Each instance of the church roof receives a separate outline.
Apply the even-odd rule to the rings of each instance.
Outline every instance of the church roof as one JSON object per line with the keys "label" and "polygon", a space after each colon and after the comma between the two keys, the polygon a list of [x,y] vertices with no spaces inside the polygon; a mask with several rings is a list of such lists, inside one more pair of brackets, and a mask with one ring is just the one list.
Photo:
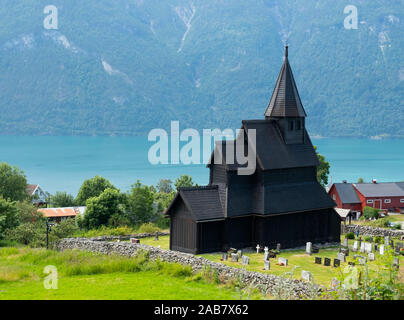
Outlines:
{"label": "church roof", "polygon": [[295,183],[271,185],[265,188],[265,207],[264,215],[287,213],[299,211],[305,212],[308,211],[335,207],[336,205],[334,201],[329,196],[321,185],[315,181],[311,182]]}
{"label": "church roof", "polygon": [[196,221],[219,220],[224,220],[224,213],[220,199],[219,194],[218,185],[214,185],[210,186],[195,187],[183,188],[179,188],[177,195],[165,213],[170,216],[171,209],[176,201],[180,198],[182,199],[189,210],[190,210]]}
{"label": "church roof", "polygon": [[284,61],[282,66],[270,101],[265,113],[265,117],[306,117],[306,113],[303,107],[297,88],[289,62],[288,57],[288,47],[286,46],[285,52],[285,56]]}
{"label": "church roof", "polygon": [[[317,166],[319,165],[319,161],[307,131],[303,132],[305,133],[304,142],[300,144],[285,144],[281,133],[277,124],[276,120],[245,120],[241,122],[245,131],[253,129],[256,133],[256,146],[255,146],[257,161],[257,165],[263,170],[281,169]],[[226,140],[216,144],[215,148],[221,148],[221,152],[223,159],[223,163],[226,163]],[[237,158],[235,152],[236,147],[234,147],[234,164],[227,164],[227,170],[236,170],[243,166],[237,163]],[[208,166],[212,165],[214,153],[213,151],[212,157]],[[227,143],[234,143],[234,141],[227,141]],[[252,143],[251,138],[248,143]],[[247,150],[246,145],[244,150]]]}

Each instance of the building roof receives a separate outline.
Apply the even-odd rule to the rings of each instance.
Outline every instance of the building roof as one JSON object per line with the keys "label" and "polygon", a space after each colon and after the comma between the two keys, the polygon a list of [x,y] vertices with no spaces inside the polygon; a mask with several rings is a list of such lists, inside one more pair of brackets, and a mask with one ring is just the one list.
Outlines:
{"label": "building roof", "polygon": [[368,197],[404,197],[404,191],[397,183],[391,182],[386,183],[358,183],[353,185],[363,196]]}
{"label": "building roof", "polygon": [[351,183],[335,183],[334,185],[337,191],[342,203],[347,204],[352,204],[361,203],[356,191]]}
{"label": "building roof", "polygon": [[50,218],[63,217],[73,217],[79,214],[83,215],[86,208],[87,207],[65,207],[61,208],[41,208],[36,211],[43,213],[44,217]]}
{"label": "building roof", "polygon": [[339,214],[341,218],[345,219],[348,215],[349,213],[350,215],[351,211],[350,209],[336,208],[335,207],[335,211]]}
{"label": "building roof", "polygon": [[265,117],[306,117],[306,113],[303,107],[297,88],[289,62],[288,57],[288,46],[286,46],[285,51],[285,58],[278,77],[273,93],[268,106],[265,112]]}
{"label": "building roof", "polygon": [[264,214],[271,214],[286,213],[299,212],[322,209],[336,207],[335,203],[325,191],[323,187],[318,182],[314,181],[313,182],[282,184],[273,185],[265,187],[265,210]]}
{"label": "building roof", "polygon": [[34,195],[35,190],[40,186],[37,184],[28,184],[26,188],[27,192],[30,196]]}
{"label": "building roof", "polygon": [[181,197],[185,204],[191,212],[194,217],[196,221],[216,220],[220,220],[224,219],[224,214],[221,202],[220,200],[218,187],[216,184],[211,186],[194,187],[186,188],[179,188],[177,195],[167,210],[166,213],[170,216],[171,209],[176,201]]}
{"label": "building roof", "polygon": [[[248,130],[255,129],[256,136],[254,150],[256,153],[257,164],[262,170],[283,169],[291,168],[319,166],[319,161],[306,129],[305,133],[304,143],[300,144],[285,144],[281,133],[279,130],[276,120],[242,120],[244,132],[248,135]],[[224,140],[216,142],[215,149],[222,157],[223,162],[226,166],[227,170],[236,170],[241,167],[246,167],[247,163],[242,165],[237,162],[235,140]],[[226,142],[234,146],[229,149],[234,151],[232,158],[235,163],[229,163],[227,153]],[[214,160],[214,150],[207,166],[209,167]],[[243,150],[247,151],[246,143]],[[249,142],[253,145],[252,141],[249,137]]]}
{"label": "building roof", "polygon": [[[256,147],[258,160],[264,170],[302,167],[319,166],[319,161],[306,129],[304,132],[304,142],[300,144],[286,144],[275,120],[242,120],[243,127],[247,132],[252,129],[256,130]],[[250,138],[248,143],[251,143]]]}

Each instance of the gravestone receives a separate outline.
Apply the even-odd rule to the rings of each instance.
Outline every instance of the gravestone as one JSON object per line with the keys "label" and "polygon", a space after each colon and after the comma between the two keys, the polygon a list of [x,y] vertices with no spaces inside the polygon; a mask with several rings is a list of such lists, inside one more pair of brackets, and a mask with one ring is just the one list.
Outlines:
{"label": "gravestone", "polygon": [[346,257],[344,253],[341,252],[337,254],[337,259],[338,259],[343,262],[347,261],[346,260]]}
{"label": "gravestone", "polygon": [[155,235],[154,241],[158,241],[159,239],[159,232],[157,231],[156,230]]}
{"label": "gravestone", "polygon": [[268,247],[265,247],[264,252],[264,261],[268,261],[269,259]]}
{"label": "gravestone", "polygon": [[393,267],[399,268],[399,258],[398,257],[394,257],[393,262]]}
{"label": "gravestone", "polygon": [[354,241],[353,247],[352,250],[356,252],[357,250],[358,252],[358,241]]}
{"label": "gravestone", "polygon": [[223,261],[227,261],[228,259],[228,254],[226,253],[222,253],[222,259]]}
{"label": "gravestone", "polygon": [[385,246],[389,246],[390,244],[390,237],[389,236],[385,236],[384,238],[384,242]]}
{"label": "gravestone", "polygon": [[258,243],[256,247],[257,253],[260,253],[261,248]]}
{"label": "gravestone", "polygon": [[371,252],[372,253],[368,253],[369,262],[370,261],[374,261],[375,259],[375,254]]}
{"label": "gravestone", "polygon": [[270,261],[268,260],[264,260],[264,270],[270,270]]}
{"label": "gravestone", "polygon": [[324,258],[324,266],[330,266],[331,264],[331,259],[327,258]]}
{"label": "gravestone", "polygon": [[375,244],[374,247],[374,251],[377,252],[378,250],[378,244]]}
{"label": "gravestone", "polygon": [[319,252],[319,248],[313,245],[312,248],[312,253],[318,253]]}
{"label": "gravestone", "polygon": [[381,244],[379,250],[380,255],[384,255],[385,251],[385,245],[383,244]]}
{"label": "gravestone", "polygon": [[346,256],[349,256],[349,249],[347,248],[340,248],[340,250],[338,250]]}
{"label": "gravestone", "polygon": [[312,281],[313,277],[312,273],[308,271],[302,270],[301,273],[301,278],[304,280],[308,281]]}
{"label": "gravestone", "polygon": [[279,253],[281,249],[281,245],[279,242],[276,247],[276,249]]}
{"label": "gravestone", "polygon": [[367,260],[367,258],[366,257],[362,257],[362,256],[358,258],[358,260],[359,264],[363,264],[362,265],[366,264]]}
{"label": "gravestone", "polygon": [[320,257],[315,257],[315,264],[322,264],[322,258]]}
{"label": "gravestone", "polygon": [[311,242],[307,242],[306,245],[306,253],[310,255],[312,254],[312,244]]}
{"label": "gravestone", "polygon": [[373,244],[368,242],[365,242],[365,251],[366,253],[370,253],[373,252]]}
{"label": "gravestone", "polygon": [[280,265],[287,266],[288,264],[288,259],[281,257],[278,259],[278,264]]}
{"label": "gravestone", "polygon": [[238,254],[234,253],[232,253],[231,256],[231,261],[234,262],[238,262],[239,256]]}
{"label": "gravestone", "polygon": [[242,258],[242,264],[245,265],[249,265],[250,261],[250,258],[247,256],[243,255]]}
{"label": "gravestone", "polygon": [[348,247],[348,242],[349,244],[348,239],[349,238],[345,238],[343,244],[344,247]]}
{"label": "gravestone", "polygon": [[391,238],[390,243],[391,248],[395,249],[394,248],[394,242]]}
{"label": "gravestone", "polygon": [[243,251],[242,250],[238,250],[237,253],[237,254],[239,257],[240,259],[243,255]]}
{"label": "gravestone", "polygon": [[339,267],[340,266],[340,262],[342,261],[338,260],[340,259],[334,258],[333,263],[333,267]]}
{"label": "gravestone", "polygon": [[365,244],[363,241],[360,246],[360,252],[363,253],[365,252]]}

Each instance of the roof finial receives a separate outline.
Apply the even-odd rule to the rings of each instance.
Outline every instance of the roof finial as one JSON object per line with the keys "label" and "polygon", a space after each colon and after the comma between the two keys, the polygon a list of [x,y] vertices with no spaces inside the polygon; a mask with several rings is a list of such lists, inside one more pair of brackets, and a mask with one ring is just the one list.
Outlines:
{"label": "roof finial", "polygon": [[288,58],[288,44],[286,44],[285,49],[285,58]]}

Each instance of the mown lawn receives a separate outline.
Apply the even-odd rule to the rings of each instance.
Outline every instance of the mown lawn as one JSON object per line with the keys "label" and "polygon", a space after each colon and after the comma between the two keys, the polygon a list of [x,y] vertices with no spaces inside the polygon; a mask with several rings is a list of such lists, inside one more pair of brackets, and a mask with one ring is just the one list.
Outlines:
{"label": "mown lawn", "polygon": [[[129,258],[118,256],[107,256],[87,252],[73,251],[58,252],[41,249],[17,248],[0,248],[0,299],[33,299],[37,300],[56,299],[94,300],[99,299],[148,299],[168,299],[185,300],[200,299],[205,300],[216,299],[221,300],[247,298],[249,293],[236,289],[233,284],[217,284],[207,276],[193,275],[190,268],[174,264],[149,261],[144,254],[134,258]],[[45,276],[43,268],[48,265],[53,265],[57,267],[58,275],[58,289],[45,289],[44,284]],[[255,299],[263,297],[255,292],[250,296]]]}
{"label": "mown lawn", "polygon": [[[350,250],[346,263],[341,263],[341,267],[337,268],[333,268],[333,259],[336,258],[340,248],[335,247],[320,249],[319,253],[311,256],[306,254],[304,250],[283,251],[275,258],[270,259],[271,266],[269,271],[264,271],[263,253],[258,254],[253,251],[243,253],[250,257],[250,264],[246,266],[242,266],[241,259],[237,262],[225,261],[221,261],[221,254],[203,254],[202,256],[213,261],[223,263],[232,267],[245,268],[252,271],[262,272],[268,274],[291,276],[296,279],[301,279],[301,270],[309,271],[313,274],[314,282],[329,287],[333,278],[338,276],[347,265],[349,261],[353,261],[353,255],[356,254],[363,256],[368,256],[359,252],[355,253]],[[169,236],[165,236],[156,241],[152,238],[147,238],[141,239],[141,243],[154,246],[159,246],[164,249],[169,249]],[[383,257],[376,251],[375,256],[376,260],[368,263],[370,274],[378,271],[379,265],[382,261]],[[315,264],[314,261],[316,256],[321,257],[324,264],[324,257],[331,258],[331,267]],[[283,257],[288,259],[288,266],[283,266],[277,265],[279,257]],[[400,268],[403,270],[404,257],[400,255]],[[349,246],[353,245],[354,240],[349,240]],[[344,236],[341,236],[342,243]],[[293,276],[289,274],[293,272]]]}

